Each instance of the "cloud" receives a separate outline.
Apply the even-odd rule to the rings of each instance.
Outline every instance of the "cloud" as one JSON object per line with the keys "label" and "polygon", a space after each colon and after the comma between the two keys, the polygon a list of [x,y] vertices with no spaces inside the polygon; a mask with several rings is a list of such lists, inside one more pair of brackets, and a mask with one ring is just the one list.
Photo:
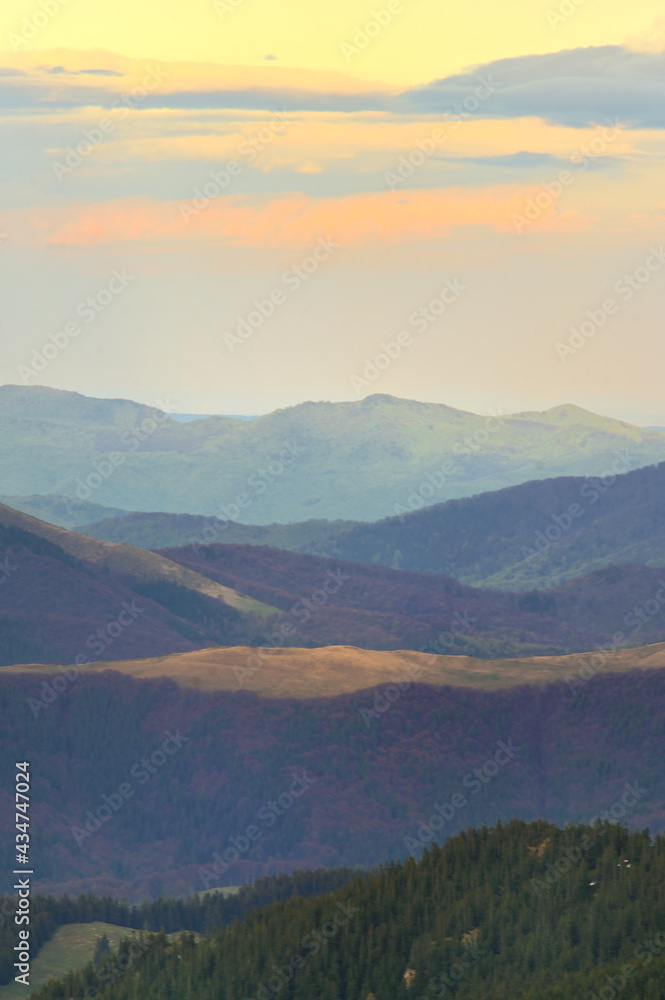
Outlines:
{"label": "cloud", "polygon": [[[199,212],[182,213],[183,203],[142,198],[127,199],[83,205],[43,206],[38,210],[16,210],[15,229],[24,231],[34,241],[52,248],[167,240],[170,246],[198,242],[210,245],[264,248],[305,248],[322,236],[331,236],[345,246],[443,239],[458,227],[482,227],[498,233],[514,233],[514,215],[523,213],[527,201],[542,190],[538,186],[507,184],[474,189],[450,188],[353,194],[335,198],[316,198],[301,193],[273,196],[232,195],[212,198]],[[590,220],[574,209],[558,210],[555,205],[544,211],[530,231],[575,231],[588,229]],[[6,213],[8,224],[12,222],[12,212]]]}
{"label": "cloud", "polygon": [[77,70],[68,70],[62,65],[54,66],[40,66],[38,69],[50,75],[67,75],[71,76],[84,75],[91,75],[111,77],[121,77],[126,74],[113,70],[101,68],[88,68]]}
{"label": "cloud", "polygon": [[88,69],[84,69],[75,71],[76,74],[86,74],[110,77],[121,77],[125,75],[124,73],[117,71],[107,69],[95,68]]}
{"label": "cloud", "polygon": [[0,86],[0,109],[17,110],[28,112],[50,112],[94,106],[103,107],[110,107],[114,95],[102,88],[78,88],[65,85],[60,87],[55,81],[52,85],[24,83],[18,84],[1,81]]}
{"label": "cloud", "polygon": [[[405,92],[397,100],[405,113],[445,113],[459,103],[469,111],[473,102],[477,107],[473,114],[494,118],[539,117],[559,126],[582,127],[617,120],[642,128],[665,128],[665,53],[638,53],[621,46],[608,45],[498,60]],[[476,90],[484,82],[496,86],[496,92],[478,102]]]}
{"label": "cloud", "polygon": [[524,151],[519,151],[514,153],[489,156],[467,156],[451,157],[437,156],[436,160],[454,164],[461,164],[470,163],[481,166],[503,167],[523,169],[529,169],[541,167],[555,167],[567,165],[569,161],[548,153]]}
{"label": "cloud", "polygon": [[[514,153],[508,154],[481,156],[468,156],[450,157],[438,156],[432,159],[454,165],[461,165],[472,164],[476,166],[534,171],[541,167],[545,167],[549,169],[570,169],[570,158],[563,158],[552,154],[526,151],[519,151]],[[598,156],[588,162],[584,169],[590,171],[607,169],[613,167],[622,165],[623,161],[619,158],[604,156]]]}
{"label": "cloud", "polygon": [[[151,93],[141,104],[142,110],[207,111],[213,110],[262,111],[278,109],[295,112],[357,114],[378,112],[401,120],[460,113],[466,120],[539,118],[556,125],[578,128],[619,121],[633,128],[665,128],[665,52],[634,52],[624,46],[608,45],[497,60],[399,93],[336,75],[285,71],[269,64],[249,76],[246,67],[207,67],[197,87],[195,76],[186,80],[179,71],[169,70],[170,90]],[[86,77],[123,77],[119,70],[90,67],[68,70],[54,59],[51,67],[38,67],[46,75],[31,81],[30,89],[12,92],[10,82],[0,80],[0,107],[33,107],[39,110],[91,106],[110,107],[118,94],[112,87],[82,85]],[[14,70],[3,70],[0,76],[16,75]],[[61,78],[55,87],[53,76]],[[274,61],[270,53],[264,61]]]}
{"label": "cloud", "polygon": [[392,97],[383,93],[346,94],[342,93],[320,93],[287,89],[266,90],[261,88],[196,91],[180,91],[153,95],[144,102],[146,109],[229,110],[262,111],[278,109],[285,111],[302,112],[342,112],[353,113],[359,111],[392,111]]}

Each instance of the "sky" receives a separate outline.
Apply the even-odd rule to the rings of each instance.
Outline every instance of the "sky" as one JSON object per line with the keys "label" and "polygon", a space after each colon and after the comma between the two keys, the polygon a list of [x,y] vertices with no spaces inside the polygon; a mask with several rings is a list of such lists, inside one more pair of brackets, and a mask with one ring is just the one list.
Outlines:
{"label": "sky", "polygon": [[478,412],[541,409],[567,402],[641,424],[665,425],[663,316],[665,265],[665,18],[654,0],[503,0],[474,0],[452,6],[433,0],[353,1],[191,0],[185,5],[143,0],[3,0],[0,12],[0,264],[4,283],[0,383],[45,385],[92,395],[131,398],[175,412],[255,414],[307,400],[357,400],[376,392],[442,403]]}

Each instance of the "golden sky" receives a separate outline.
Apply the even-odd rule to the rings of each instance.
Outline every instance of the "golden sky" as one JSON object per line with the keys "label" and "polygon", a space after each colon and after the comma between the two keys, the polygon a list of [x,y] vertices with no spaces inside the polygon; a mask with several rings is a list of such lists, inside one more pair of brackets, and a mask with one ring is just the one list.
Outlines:
{"label": "golden sky", "polygon": [[[640,268],[664,234],[665,22],[660,5],[650,0],[530,2],[395,0],[371,4],[252,0],[192,0],[186,5],[140,0],[3,0],[0,16],[0,112],[5,148],[0,190],[0,249],[9,332],[0,381],[21,382],[31,358],[120,267],[135,275],[124,293],[95,319],[93,336],[79,337],[38,373],[39,382],[100,395],[125,395],[150,401],[168,391],[186,411],[258,412],[303,398],[357,398],[353,377],[448,280],[464,283],[465,293],[370,390],[430,399],[478,410],[489,405],[535,409],[568,401],[647,422],[661,421],[663,278],[658,267],[612,317],[563,362],[560,348],[623,278]],[[228,334],[324,240],[339,244],[240,350],[228,351]]]}
{"label": "golden sky", "polygon": [[[399,0],[390,11],[383,0],[368,4],[350,0],[325,3],[314,0],[216,0],[189,0],[186,4],[156,0],[66,0],[58,10],[28,44],[31,50],[65,48],[82,50],[103,49],[141,59],[259,66],[271,55],[281,66],[344,72],[365,80],[378,80],[401,86],[422,83],[491,60],[582,46],[650,42],[662,27],[663,9],[658,0],[633,0],[628,8],[625,0],[558,0],[472,0],[466,3],[446,3],[441,0]],[[3,0],[0,16],[2,48],[11,49],[9,34],[20,32],[24,17],[31,21],[41,9],[38,0]],[[355,53],[341,50],[343,44],[353,45],[355,31],[364,28],[376,11],[387,11],[391,18],[368,46]],[[569,14],[559,14],[559,6],[573,11]]]}

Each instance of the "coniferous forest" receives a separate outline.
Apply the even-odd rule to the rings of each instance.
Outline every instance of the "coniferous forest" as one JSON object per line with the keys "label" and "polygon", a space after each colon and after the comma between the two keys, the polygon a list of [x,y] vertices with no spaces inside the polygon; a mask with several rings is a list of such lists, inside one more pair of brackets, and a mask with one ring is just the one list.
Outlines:
{"label": "coniferous forest", "polygon": [[[172,926],[166,903],[162,916],[164,930],[122,943],[118,952],[38,991],[37,1000],[95,997],[99,1000],[270,1000],[279,995],[297,1000],[391,1000],[397,998],[481,1000],[584,1000],[622,995],[648,1000],[662,1000],[665,990],[665,838],[605,822],[559,829],[543,822],[514,821],[494,828],[469,829],[415,857],[352,879],[335,891],[303,898],[299,895],[245,910],[244,917],[200,937],[188,930],[170,937],[163,931]],[[145,927],[156,922],[149,906],[144,913]],[[180,919],[191,921],[185,906]]]}

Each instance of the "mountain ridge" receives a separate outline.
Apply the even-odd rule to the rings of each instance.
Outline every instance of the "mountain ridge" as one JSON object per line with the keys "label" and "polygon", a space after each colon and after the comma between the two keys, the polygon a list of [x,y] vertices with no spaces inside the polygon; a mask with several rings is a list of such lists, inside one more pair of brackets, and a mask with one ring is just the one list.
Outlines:
{"label": "mountain ridge", "polygon": [[[132,513],[81,526],[78,530],[99,537],[157,549],[190,546],[204,548],[209,542],[266,545],[296,552],[324,555],[363,563],[453,576],[463,584],[507,590],[546,589],[614,563],[630,562],[665,567],[665,462],[601,480],[594,477],[566,477],[538,480],[471,497],[451,500],[374,522],[305,521],[292,525],[246,525],[190,515]],[[575,518],[568,513],[572,504],[576,504]]]}
{"label": "mountain ridge", "polygon": [[248,523],[292,522],[310,518],[372,520],[389,515],[415,490],[424,505],[554,475],[599,475],[612,465],[618,450],[629,447],[636,467],[665,459],[665,432],[643,429],[566,404],[544,412],[483,417],[447,406],[377,394],[358,401],[340,403],[306,402],[249,420],[215,416],[185,424],[171,419],[165,411],[122,400],[93,400],[57,389],[0,386],[2,493],[7,496],[67,495],[72,503],[88,501],[133,512],[167,508],[168,512],[219,516]]}

